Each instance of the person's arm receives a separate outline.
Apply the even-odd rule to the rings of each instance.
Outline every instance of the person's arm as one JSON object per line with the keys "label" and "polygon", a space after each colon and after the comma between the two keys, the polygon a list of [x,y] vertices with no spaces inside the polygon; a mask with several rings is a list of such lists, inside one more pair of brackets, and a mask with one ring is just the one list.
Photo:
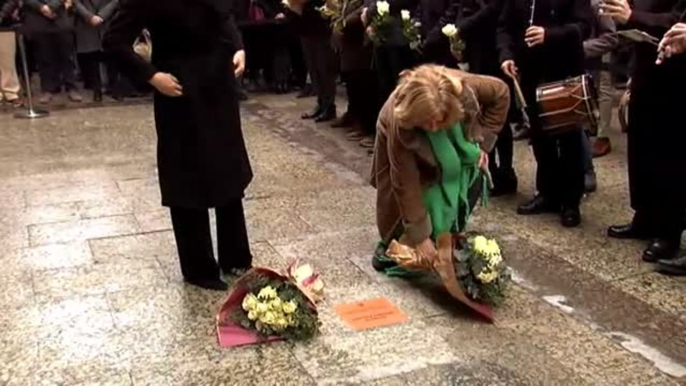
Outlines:
{"label": "person's arm", "polygon": [[[503,6],[504,0],[492,0],[484,7],[471,16],[459,19],[456,23],[456,27],[461,31],[461,36],[468,36],[471,30],[482,25],[489,20],[499,17]],[[459,0],[454,0],[454,2],[459,3]]]}
{"label": "person's arm", "polygon": [[475,75],[469,77],[464,80],[465,85],[468,85],[474,92],[480,107],[480,113],[476,119],[471,124],[476,125],[475,132],[481,133],[480,146],[485,152],[489,153],[493,148],[500,132],[506,123],[508,111],[510,106],[510,91],[508,85],[503,81],[495,77]]}
{"label": "person's arm", "polygon": [[572,12],[570,19],[567,23],[559,26],[549,27],[545,28],[545,45],[554,45],[559,47],[577,44],[582,42],[590,36],[590,28],[589,21],[592,17],[591,5],[589,0],[574,0]]}
{"label": "person's arm", "polygon": [[20,1],[18,0],[9,0],[4,4],[0,10],[0,21],[10,18],[12,14],[19,6]]}
{"label": "person's arm", "polygon": [[423,43],[423,47],[430,47],[439,44],[449,44],[447,37],[443,36],[442,29],[443,27],[448,24],[454,23],[459,9],[459,0],[450,0],[450,4],[444,12],[438,22],[427,34]]}
{"label": "person's arm", "polygon": [[60,7],[64,7],[64,1],[62,0],[47,0],[46,3],[54,13],[58,11]]}
{"label": "person's arm", "polygon": [[[587,40],[583,43],[585,55],[588,59],[599,58],[615,49],[618,44],[618,38],[616,26],[614,20],[608,16],[598,15],[597,18],[597,24],[598,36]],[[594,13],[600,10],[594,9]]]}
{"label": "person's arm", "polygon": [[98,11],[98,16],[99,16],[104,20],[109,20],[113,15],[119,6],[119,0],[111,0],[102,8]]}
{"label": "person's arm", "polygon": [[149,82],[157,72],[154,66],[147,62],[134,51],[133,46],[136,39],[140,34],[142,30],[146,28],[147,18],[147,10],[145,1],[135,0],[123,0],[119,10],[112,20],[110,25],[105,34],[103,41],[103,47],[105,51],[125,74],[141,82]]}
{"label": "person's arm", "polygon": [[502,63],[508,60],[514,60],[514,42],[513,38],[514,28],[513,6],[512,2],[515,0],[503,0],[502,4],[502,8],[496,32],[497,36],[497,45],[500,63]]}
{"label": "person's arm", "polygon": [[81,0],[74,0],[74,7],[76,11],[76,12],[86,23],[90,24],[92,19],[96,14],[92,12],[85,6]]}
{"label": "person's arm", "polygon": [[668,12],[658,13],[654,13],[638,10],[632,10],[628,21],[624,27],[628,29],[638,29],[648,33],[654,36],[659,37],[675,24],[678,22],[681,15],[686,9],[686,0],[681,0]]}

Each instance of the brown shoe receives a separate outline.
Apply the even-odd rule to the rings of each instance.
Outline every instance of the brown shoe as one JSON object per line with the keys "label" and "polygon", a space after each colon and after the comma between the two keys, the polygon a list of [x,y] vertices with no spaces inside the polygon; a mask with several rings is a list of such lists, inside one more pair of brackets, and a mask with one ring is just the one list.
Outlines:
{"label": "brown shoe", "polygon": [[594,158],[599,158],[604,156],[608,154],[612,151],[611,143],[609,138],[597,138],[593,145],[592,153]]}

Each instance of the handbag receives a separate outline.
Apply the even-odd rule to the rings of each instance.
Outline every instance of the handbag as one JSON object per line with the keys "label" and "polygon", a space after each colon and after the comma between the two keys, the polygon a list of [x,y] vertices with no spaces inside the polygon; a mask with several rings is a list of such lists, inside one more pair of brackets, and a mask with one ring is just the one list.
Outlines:
{"label": "handbag", "polygon": [[133,45],[133,50],[147,62],[150,63],[152,58],[152,53],[153,49],[152,40],[150,34],[147,30],[143,30],[142,32],[136,40]]}

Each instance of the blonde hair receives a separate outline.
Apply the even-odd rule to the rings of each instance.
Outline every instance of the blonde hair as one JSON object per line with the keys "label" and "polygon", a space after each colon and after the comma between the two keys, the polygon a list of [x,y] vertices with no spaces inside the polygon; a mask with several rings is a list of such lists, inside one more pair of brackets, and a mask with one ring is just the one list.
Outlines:
{"label": "blonde hair", "polygon": [[394,110],[394,118],[400,127],[410,129],[426,124],[431,118],[445,124],[451,124],[463,120],[465,115],[464,107],[460,99],[463,89],[462,83],[458,78],[451,76],[445,67],[434,65],[423,65],[414,69],[405,71],[400,74],[400,79],[396,91]]}

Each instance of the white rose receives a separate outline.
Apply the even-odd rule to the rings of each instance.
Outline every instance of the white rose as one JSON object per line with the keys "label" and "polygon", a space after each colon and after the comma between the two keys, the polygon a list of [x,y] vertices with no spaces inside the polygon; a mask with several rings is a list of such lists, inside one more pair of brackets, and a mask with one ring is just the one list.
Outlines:
{"label": "white rose", "polygon": [[390,4],[386,1],[378,1],[376,4],[377,8],[377,12],[380,16],[384,16],[390,12]]}
{"label": "white rose", "polygon": [[442,29],[442,33],[446,36],[450,38],[454,37],[457,33],[458,31],[455,25],[453,24],[446,24]]}
{"label": "white rose", "polygon": [[412,18],[411,17],[410,11],[406,10],[401,10],[401,17],[403,21],[408,21]]}

